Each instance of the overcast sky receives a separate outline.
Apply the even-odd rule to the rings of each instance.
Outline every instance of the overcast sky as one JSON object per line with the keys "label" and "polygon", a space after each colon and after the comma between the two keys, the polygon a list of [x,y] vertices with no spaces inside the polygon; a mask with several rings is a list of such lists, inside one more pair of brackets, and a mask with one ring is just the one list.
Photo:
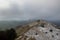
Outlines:
{"label": "overcast sky", "polygon": [[60,0],[0,0],[0,20],[24,20],[35,19],[39,19],[52,20],[60,20]]}

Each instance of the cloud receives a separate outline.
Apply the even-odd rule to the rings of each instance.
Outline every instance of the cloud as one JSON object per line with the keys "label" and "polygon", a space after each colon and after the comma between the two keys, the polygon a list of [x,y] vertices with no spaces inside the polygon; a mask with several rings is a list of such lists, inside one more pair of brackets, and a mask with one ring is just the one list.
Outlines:
{"label": "cloud", "polygon": [[[59,11],[60,6],[59,8],[59,0],[44,0],[46,1],[42,0],[39,0],[39,2],[37,1],[36,3],[36,0],[34,1],[30,0],[32,1],[28,1],[28,5],[26,1],[25,10],[25,11],[27,14],[30,13],[31,18],[35,18],[33,17],[37,18],[35,17],[42,19],[51,19],[51,21],[53,16],[53,19],[56,15],[57,13],[57,16],[60,12]],[[41,3],[41,1],[42,1],[42,2]]]}
{"label": "cloud", "polygon": [[2,8],[6,8],[10,6],[9,4],[11,4],[7,1],[9,0],[0,0],[0,10]]}
{"label": "cloud", "polygon": [[[58,17],[60,17],[60,11],[59,11],[60,9],[59,9],[60,8],[59,6],[60,6],[60,3],[59,0],[9,0],[7,1],[5,0],[4,2],[6,3],[6,2],[8,2],[7,4],[9,3],[9,5],[7,7],[9,7],[9,8],[4,7],[4,9],[0,10],[0,11],[3,11],[0,13],[0,20],[29,20],[29,19],[47,19],[47,20],[60,20]],[[5,4],[3,3],[5,5]],[[6,2],[5,1],[6,1]],[[0,7],[1,8],[1,7]],[[3,13],[2,13],[3,12]]]}

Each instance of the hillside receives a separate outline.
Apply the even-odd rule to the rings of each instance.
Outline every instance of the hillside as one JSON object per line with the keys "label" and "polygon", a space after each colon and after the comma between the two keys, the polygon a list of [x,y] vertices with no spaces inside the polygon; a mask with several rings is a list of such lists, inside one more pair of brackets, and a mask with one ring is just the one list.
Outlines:
{"label": "hillside", "polygon": [[23,25],[18,26],[16,29],[17,36],[16,40],[60,40],[60,29],[55,28],[56,25],[53,24],[43,20],[36,20],[36,21]]}

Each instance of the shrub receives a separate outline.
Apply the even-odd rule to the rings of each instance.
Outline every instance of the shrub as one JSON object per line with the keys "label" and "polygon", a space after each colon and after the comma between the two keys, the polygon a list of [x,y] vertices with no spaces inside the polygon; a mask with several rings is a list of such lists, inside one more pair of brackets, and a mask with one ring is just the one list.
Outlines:
{"label": "shrub", "polygon": [[14,29],[12,27],[10,30],[2,31],[0,31],[0,40],[14,40],[15,39],[17,35]]}

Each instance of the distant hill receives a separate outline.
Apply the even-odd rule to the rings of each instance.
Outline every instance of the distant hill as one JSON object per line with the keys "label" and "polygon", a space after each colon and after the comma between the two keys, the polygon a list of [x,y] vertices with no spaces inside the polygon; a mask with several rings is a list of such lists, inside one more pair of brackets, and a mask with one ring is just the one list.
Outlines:
{"label": "distant hill", "polygon": [[0,29],[4,29],[3,30],[5,29],[14,28],[19,25],[22,24],[24,24],[22,23],[26,21],[0,21]]}
{"label": "distant hill", "polygon": [[[12,28],[16,28],[16,26],[27,24],[33,22],[37,20],[38,19],[33,19],[35,20],[31,20],[23,21],[0,21],[0,30],[3,29],[3,30],[6,29]],[[47,21],[57,25],[58,28],[60,25],[60,21]]]}
{"label": "distant hill", "polygon": [[24,25],[29,23],[33,21],[29,20],[27,21],[0,21],[0,30],[2,30],[12,28],[16,28],[16,26],[20,25]]}
{"label": "distant hill", "polygon": [[47,21],[53,24],[57,25],[56,28],[60,28],[60,21]]}

